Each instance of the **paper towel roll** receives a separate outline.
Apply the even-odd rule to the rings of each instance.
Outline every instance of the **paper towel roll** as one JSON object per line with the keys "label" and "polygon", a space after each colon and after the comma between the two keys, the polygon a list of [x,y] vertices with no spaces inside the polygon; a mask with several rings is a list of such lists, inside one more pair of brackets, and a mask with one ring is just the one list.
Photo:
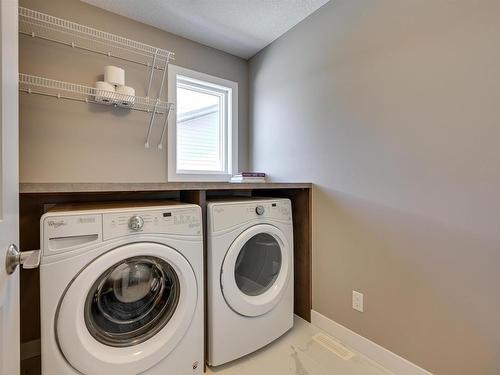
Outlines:
{"label": "paper towel roll", "polygon": [[95,84],[96,89],[96,93],[95,100],[100,103],[108,105],[110,105],[114,103],[113,98],[115,95],[115,87],[111,84],[107,82],[101,81],[97,81]]}
{"label": "paper towel roll", "polygon": [[105,66],[104,69],[104,81],[105,81],[116,86],[121,85],[125,85],[125,73],[124,69],[114,66]]}
{"label": "paper towel roll", "polygon": [[127,86],[118,86],[116,89],[116,93],[120,95],[115,96],[117,100],[115,102],[118,106],[123,107],[131,107],[134,105],[135,97],[135,89],[131,87]]}

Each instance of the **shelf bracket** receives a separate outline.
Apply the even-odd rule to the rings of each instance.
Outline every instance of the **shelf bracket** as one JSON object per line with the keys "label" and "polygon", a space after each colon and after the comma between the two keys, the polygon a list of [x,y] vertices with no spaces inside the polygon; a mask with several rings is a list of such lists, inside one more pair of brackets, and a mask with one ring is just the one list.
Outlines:
{"label": "shelf bracket", "polygon": [[163,90],[165,79],[168,67],[169,60],[168,57],[165,61],[165,64],[163,70],[160,87],[159,90],[157,99],[161,99],[161,95]]}
{"label": "shelf bracket", "polygon": [[147,133],[145,145],[145,148],[149,148],[150,146],[150,139],[153,125],[157,109],[157,104],[158,106],[159,99],[157,99],[154,106],[150,121]]}
{"label": "shelf bracket", "polygon": [[166,131],[166,130],[168,127],[168,119],[171,109],[172,109],[172,105],[169,105],[167,110],[166,110],[164,122],[160,140],[157,146],[157,147],[160,151],[163,147],[163,144]]}
{"label": "shelf bracket", "polygon": [[148,86],[147,90],[146,97],[149,97],[153,77],[155,68],[156,60],[158,53],[158,48],[156,48],[154,54],[150,73]]}
{"label": "shelf bracket", "polygon": [[[153,123],[156,110],[158,104],[161,98],[168,66],[169,60],[169,56],[167,56],[163,70],[162,75],[160,86],[158,94],[149,127],[146,142],[144,147],[149,148],[149,144]],[[165,130],[166,123],[170,109],[170,105],[169,104],[165,112],[165,122],[164,127],[162,131],[161,140],[158,146],[158,149],[161,149],[160,145],[163,143],[163,139]],[[156,49],[155,56],[153,62],[153,67],[151,71],[152,73],[154,70],[154,66],[157,53]],[[151,82],[151,78],[150,83],[148,89],[148,95],[150,90]]]}

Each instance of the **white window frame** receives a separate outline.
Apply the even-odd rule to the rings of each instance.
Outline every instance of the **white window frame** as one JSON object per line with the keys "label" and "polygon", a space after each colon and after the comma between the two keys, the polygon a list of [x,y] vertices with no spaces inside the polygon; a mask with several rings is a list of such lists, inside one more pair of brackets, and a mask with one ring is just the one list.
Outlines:
{"label": "white window frame", "polygon": [[[174,110],[170,113],[169,117],[167,153],[168,177],[168,181],[176,182],[177,181],[229,181],[232,175],[238,172],[238,83],[178,66],[169,64],[168,69],[168,90],[169,102],[174,103]],[[177,113],[176,109],[177,99],[177,79],[178,75],[196,83],[198,80],[201,86],[208,84],[214,88],[228,91],[227,99],[231,109],[227,111],[228,115],[223,117],[223,127],[226,129],[223,137],[224,148],[228,152],[224,151],[224,167],[226,173],[206,171],[181,171],[177,170]]]}

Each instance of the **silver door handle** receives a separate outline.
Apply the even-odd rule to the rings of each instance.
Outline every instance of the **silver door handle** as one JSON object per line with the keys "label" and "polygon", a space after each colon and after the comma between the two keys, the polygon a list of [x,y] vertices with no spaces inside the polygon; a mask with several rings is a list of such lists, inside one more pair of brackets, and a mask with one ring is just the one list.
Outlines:
{"label": "silver door handle", "polygon": [[6,253],[5,268],[8,275],[12,274],[20,264],[25,269],[29,269],[38,268],[40,263],[40,250],[24,251],[20,252],[15,244],[11,244],[8,248]]}

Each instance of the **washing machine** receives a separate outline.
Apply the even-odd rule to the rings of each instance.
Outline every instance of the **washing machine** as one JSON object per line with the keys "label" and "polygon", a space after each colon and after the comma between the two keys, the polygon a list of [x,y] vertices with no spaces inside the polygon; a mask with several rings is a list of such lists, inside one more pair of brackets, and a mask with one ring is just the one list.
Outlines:
{"label": "washing machine", "polygon": [[190,375],[203,373],[203,267],[202,222],[200,206],[157,201],[153,203],[57,206],[41,217],[41,239],[42,253],[40,271],[41,305],[41,355],[43,375],[69,375],[73,374],[96,375],[158,375],[163,374]]}
{"label": "washing machine", "polygon": [[207,216],[207,266],[208,348],[208,365],[217,366],[241,357],[263,347],[287,332],[293,325],[293,234],[291,202],[287,199],[252,199],[248,200],[213,201],[208,203]]}

